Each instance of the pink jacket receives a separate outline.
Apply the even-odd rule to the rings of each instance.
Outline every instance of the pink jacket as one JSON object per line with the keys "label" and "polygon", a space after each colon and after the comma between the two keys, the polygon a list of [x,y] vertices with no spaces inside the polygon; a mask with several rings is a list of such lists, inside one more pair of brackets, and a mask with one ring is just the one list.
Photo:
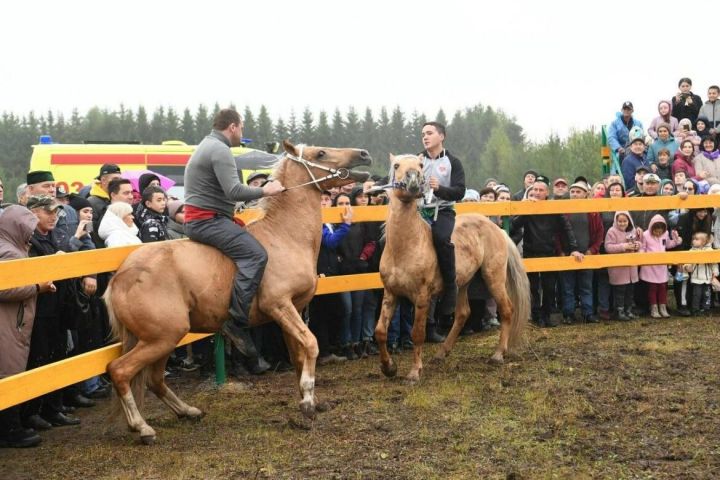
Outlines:
{"label": "pink jacket", "polygon": [[[605,240],[605,249],[607,253],[625,253],[624,244],[630,241],[638,241],[636,230],[629,212],[625,211],[617,211],[614,216],[613,226],[609,228]],[[616,267],[608,268],[609,282],[612,285],[625,285],[638,282],[638,270],[637,266],[629,266],[627,267]],[[617,225],[617,219],[619,214],[625,214],[630,220],[629,231],[624,231],[620,230]]]}
{"label": "pink jacket", "polygon": [[[648,252],[664,252],[668,249],[674,248],[681,243],[676,233],[672,239],[667,230],[667,224],[661,215],[655,215],[650,222],[648,228],[643,234],[641,251]],[[668,272],[667,265],[651,265],[640,267],[640,279],[647,282],[654,283],[667,283],[668,279]],[[654,225],[659,223],[665,224],[666,230],[661,237],[657,238],[652,235],[652,229]]]}

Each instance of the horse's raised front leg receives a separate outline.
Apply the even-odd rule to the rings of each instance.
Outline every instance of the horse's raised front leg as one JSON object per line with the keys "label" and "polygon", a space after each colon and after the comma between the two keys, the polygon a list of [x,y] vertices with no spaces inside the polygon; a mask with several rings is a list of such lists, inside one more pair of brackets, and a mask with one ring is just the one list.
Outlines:
{"label": "horse's raised front leg", "polygon": [[157,361],[152,367],[148,384],[149,389],[180,418],[186,418],[195,419],[200,418],[205,414],[199,409],[189,405],[179,399],[175,393],[169,388],[165,382],[165,369],[168,357],[167,356]]}
{"label": "horse's raised front leg", "polygon": [[434,359],[441,360],[448,356],[454,346],[460,333],[462,330],[469,316],[470,312],[468,297],[468,284],[459,289],[458,293],[457,302],[454,320],[452,327],[445,340],[436,353]]}
{"label": "horse's raised front leg", "polygon": [[406,378],[409,382],[415,383],[419,381],[421,372],[423,367],[422,360],[422,352],[426,334],[426,329],[427,317],[430,305],[431,297],[428,291],[417,296],[415,303],[414,321],[411,335],[413,343],[413,364],[411,369]]}
{"label": "horse's raised front leg", "polygon": [[300,315],[292,304],[281,304],[268,309],[266,313],[270,316],[280,325],[291,353],[299,382],[299,388],[301,396],[300,409],[304,416],[308,418],[315,418],[315,374],[316,360],[319,352],[316,338],[302,320]]}
{"label": "horse's raised front leg", "polygon": [[384,292],[380,316],[375,329],[375,338],[379,349],[381,364],[381,370],[386,377],[394,377],[397,372],[397,367],[390,355],[387,348],[387,333],[390,322],[395,312],[397,304],[397,297],[385,288]]}

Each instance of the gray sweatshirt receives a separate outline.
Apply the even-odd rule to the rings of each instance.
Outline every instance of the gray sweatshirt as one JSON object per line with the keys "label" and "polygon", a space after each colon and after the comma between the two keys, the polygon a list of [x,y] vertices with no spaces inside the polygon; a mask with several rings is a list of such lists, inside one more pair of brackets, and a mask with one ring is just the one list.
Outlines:
{"label": "gray sweatshirt", "polygon": [[236,202],[254,200],[263,197],[263,188],[246,186],[241,182],[238,172],[236,163],[230,149],[230,142],[221,132],[213,130],[198,146],[187,163],[184,175],[185,199],[186,204],[200,208],[211,210],[232,218]]}

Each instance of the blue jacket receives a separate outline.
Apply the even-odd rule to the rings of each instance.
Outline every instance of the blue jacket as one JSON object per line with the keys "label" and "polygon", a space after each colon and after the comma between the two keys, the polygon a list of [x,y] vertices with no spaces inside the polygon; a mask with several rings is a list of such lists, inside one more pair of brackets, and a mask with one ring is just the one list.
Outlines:
{"label": "blue jacket", "polygon": [[644,165],[650,170],[649,164],[644,156],[638,156],[631,152],[629,152],[625,157],[622,164],[622,174],[624,179],[626,190],[634,189],[636,183],[635,180],[635,174],[636,170],[639,166]]}
{"label": "blue jacket", "polygon": [[624,124],[621,111],[616,113],[616,118],[610,125],[608,131],[608,141],[610,148],[614,151],[621,147],[625,147],[628,143],[629,139],[629,131],[633,126],[637,126],[643,129],[643,126],[641,122],[633,117],[630,118],[632,123],[629,127]]}
{"label": "blue jacket", "polygon": [[335,226],[335,230],[331,232],[327,225],[323,223],[322,232],[321,246],[327,248],[334,250],[337,248],[348,233],[350,229],[350,225],[342,223]]}
{"label": "blue jacket", "polygon": [[679,148],[678,144],[671,135],[665,143],[659,138],[655,139],[648,149],[647,154],[647,161],[652,164],[657,163],[657,157],[659,150],[665,148],[669,150],[670,154],[669,158],[670,164],[674,158],[675,153]]}

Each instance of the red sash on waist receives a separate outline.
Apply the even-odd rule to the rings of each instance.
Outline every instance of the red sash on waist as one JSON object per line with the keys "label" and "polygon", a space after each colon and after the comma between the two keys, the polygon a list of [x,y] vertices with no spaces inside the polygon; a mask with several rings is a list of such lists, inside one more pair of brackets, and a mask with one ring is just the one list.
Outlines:
{"label": "red sash on waist", "polygon": [[[192,221],[201,220],[205,220],[213,218],[217,216],[223,216],[215,211],[201,208],[186,204],[184,207],[185,218],[184,216],[185,223]],[[246,225],[242,220],[236,217],[232,217],[233,222],[242,227],[245,227]]]}

